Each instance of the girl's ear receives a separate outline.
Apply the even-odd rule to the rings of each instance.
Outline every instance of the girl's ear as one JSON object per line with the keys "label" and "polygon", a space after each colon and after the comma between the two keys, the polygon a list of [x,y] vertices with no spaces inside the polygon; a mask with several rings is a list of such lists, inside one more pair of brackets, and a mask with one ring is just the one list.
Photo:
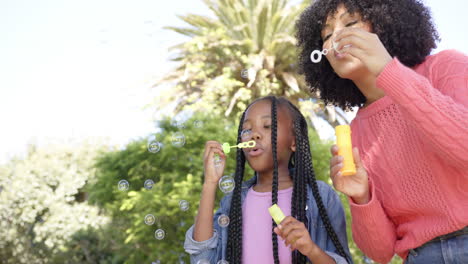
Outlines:
{"label": "girl's ear", "polygon": [[292,142],[291,145],[291,149],[294,153],[296,150],[296,138],[294,137]]}

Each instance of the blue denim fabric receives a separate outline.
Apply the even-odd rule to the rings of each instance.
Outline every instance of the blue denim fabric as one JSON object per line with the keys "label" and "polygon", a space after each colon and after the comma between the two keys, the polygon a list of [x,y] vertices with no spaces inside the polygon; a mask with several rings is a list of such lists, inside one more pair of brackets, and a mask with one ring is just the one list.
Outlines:
{"label": "blue denim fabric", "polygon": [[[318,181],[319,192],[327,211],[332,225],[348,257],[348,261],[339,255],[332,241],[328,235],[325,227],[319,214],[317,206],[310,187],[308,187],[307,214],[309,232],[313,241],[339,264],[352,263],[352,259],[349,250],[347,242],[345,215],[339,196],[333,190],[330,186],[323,182]],[[187,232],[184,247],[185,251],[190,255],[191,263],[195,263],[203,259],[215,264],[220,260],[227,258],[226,253],[228,232],[228,228],[223,228],[218,225],[217,220],[221,214],[229,215],[230,204],[232,196],[230,193],[222,199],[220,207],[214,215],[214,233],[213,237],[205,241],[198,242],[193,239],[193,224]],[[247,193],[256,181],[255,176],[242,184],[242,192],[241,201],[244,202]]]}
{"label": "blue denim fabric", "polygon": [[462,235],[454,236],[447,238],[446,237],[438,238],[434,241],[429,242],[418,248],[410,250],[409,254],[406,260],[405,259],[405,264],[467,264],[468,262],[468,228],[466,228]]}

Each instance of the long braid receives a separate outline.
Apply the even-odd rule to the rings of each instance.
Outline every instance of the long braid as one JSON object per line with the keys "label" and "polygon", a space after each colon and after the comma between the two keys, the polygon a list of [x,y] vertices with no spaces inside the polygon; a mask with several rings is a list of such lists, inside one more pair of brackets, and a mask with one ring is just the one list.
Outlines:
{"label": "long braid", "polygon": [[[303,222],[307,227],[307,219],[305,215],[305,207],[307,199],[307,195],[305,178],[304,171],[305,162],[303,156],[305,155],[303,143],[302,136],[300,132],[300,120],[296,117],[293,124],[296,137],[296,154],[295,152],[296,165],[294,174],[295,188],[297,188],[297,192],[298,194],[296,200],[291,203],[295,203],[298,210],[294,215],[297,220]],[[293,263],[301,264],[306,263],[306,257],[297,250],[293,254]]]}
{"label": "long braid", "polygon": [[315,175],[313,168],[310,146],[308,139],[308,133],[307,124],[304,118],[300,112],[295,106],[291,104],[291,105],[300,115],[300,131],[296,131],[296,137],[299,136],[300,145],[304,148],[302,151],[305,155],[301,155],[304,159],[305,166],[302,172],[306,175],[305,179],[311,188],[315,200],[321,217],[326,229],[328,234],[335,246],[338,252],[343,258],[348,259],[347,255],[343,247],[340,242],[336,233],[332,225],[325,207],[319,192],[317,183]]}
{"label": "long braid", "polygon": [[[271,114],[272,118],[271,129],[271,139],[274,169],[273,172],[272,195],[272,204],[278,204],[278,172],[277,149],[277,106],[276,97],[271,97]],[[273,255],[275,264],[279,264],[278,245],[278,239],[277,235],[273,230],[277,225],[272,219],[272,231]]]}
{"label": "long braid", "polygon": [[[298,170],[297,170],[300,165],[300,161],[297,158],[296,154],[292,154],[291,160],[292,159],[293,160],[294,168],[292,175],[293,185],[293,190],[291,204],[291,215],[295,218],[299,220],[298,217],[298,211],[300,211],[300,205],[298,204],[300,195],[298,191],[300,187],[300,175],[297,174]],[[300,263],[298,260],[298,252],[297,250],[293,252],[292,253],[292,263]]]}
{"label": "long braid", "polygon": [[[236,157],[235,184],[232,196],[230,212],[229,213],[230,223],[228,231],[227,258],[228,262],[234,264],[241,264],[242,248],[242,210],[241,197],[242,183],[244,174],[245,164],[245,156],[241,148],[238,147]],[[245,116],[245,111],[242,116],[239,124],[238,133],[237,144],[241,143],[241,135],[242,127]]]}
{"label": "long braid", "polygon": [[[304,117],[298,108],[287,100],[284,100],[290,108],[294,112],[293,116],[297,116],[294,120],[294,126],[296,141],[295,164],[296,162],[294,178],[301,182],[304,187],[308,184],[311,187],[313,195],[317,205],[319,212],[328,234],[335,246],[338,252],[343,258],[348,259],[348,257],[335,232],[319,192],[313,167],[308,134],[307,123]],[[304,201],[304,207],[307,200],[307,192],[304,188],[304,193],[298,197],[298,201]],[[307,219],[304,212],[304,221],[307,221]],[[298,262],[292,262],[295,263],[306,263],[298,260]],[[299,207],[301,211],[306,209],[303,207]]]}

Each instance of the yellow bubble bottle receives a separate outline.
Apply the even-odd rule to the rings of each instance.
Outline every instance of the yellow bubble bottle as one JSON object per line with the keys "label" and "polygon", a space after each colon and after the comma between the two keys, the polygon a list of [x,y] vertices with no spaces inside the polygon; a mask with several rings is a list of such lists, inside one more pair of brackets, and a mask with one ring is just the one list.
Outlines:
{"label": "yellow bubble bottle", "polygon": [[341,170],[342,175],[347,176],[356,174],[356,170],[352,152],[351,129],[349,125],[340,125],[335,127],[336,141],[337,145],[339,148],[338,155],[343,156],[344,160],[343,162],[343,166]]}

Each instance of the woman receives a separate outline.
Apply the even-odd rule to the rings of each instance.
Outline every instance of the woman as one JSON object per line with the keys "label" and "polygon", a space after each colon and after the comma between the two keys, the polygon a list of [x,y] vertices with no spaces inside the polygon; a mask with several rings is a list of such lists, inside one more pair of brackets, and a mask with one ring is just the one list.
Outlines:
{"label": "woman", "polygon": [[[342,166],[342,157],[338,156],[336,145],[331,148],[330,175],[335,188],[348,196],[351,208],[353,236],[356,243],[366,255],[379,262],[389,262],[395,253],[410,263],[468,263],[468,141],[468,56],[455,51],[444,51],[434,55],[429,55],[438,37],[427,8],[417,0],[369,0],[351,1],[319,0],[303,12],[297,24],[298,44],[301,50],[300,65],[312,92],[319,92],[325,102],[346,108],[356,106],[360,108],[351,126],[357,174],[350,176],[342,176],[339,171]],[[310,56],[313,50],[329,49],[325,59],[318,63],[312,63]]]}

